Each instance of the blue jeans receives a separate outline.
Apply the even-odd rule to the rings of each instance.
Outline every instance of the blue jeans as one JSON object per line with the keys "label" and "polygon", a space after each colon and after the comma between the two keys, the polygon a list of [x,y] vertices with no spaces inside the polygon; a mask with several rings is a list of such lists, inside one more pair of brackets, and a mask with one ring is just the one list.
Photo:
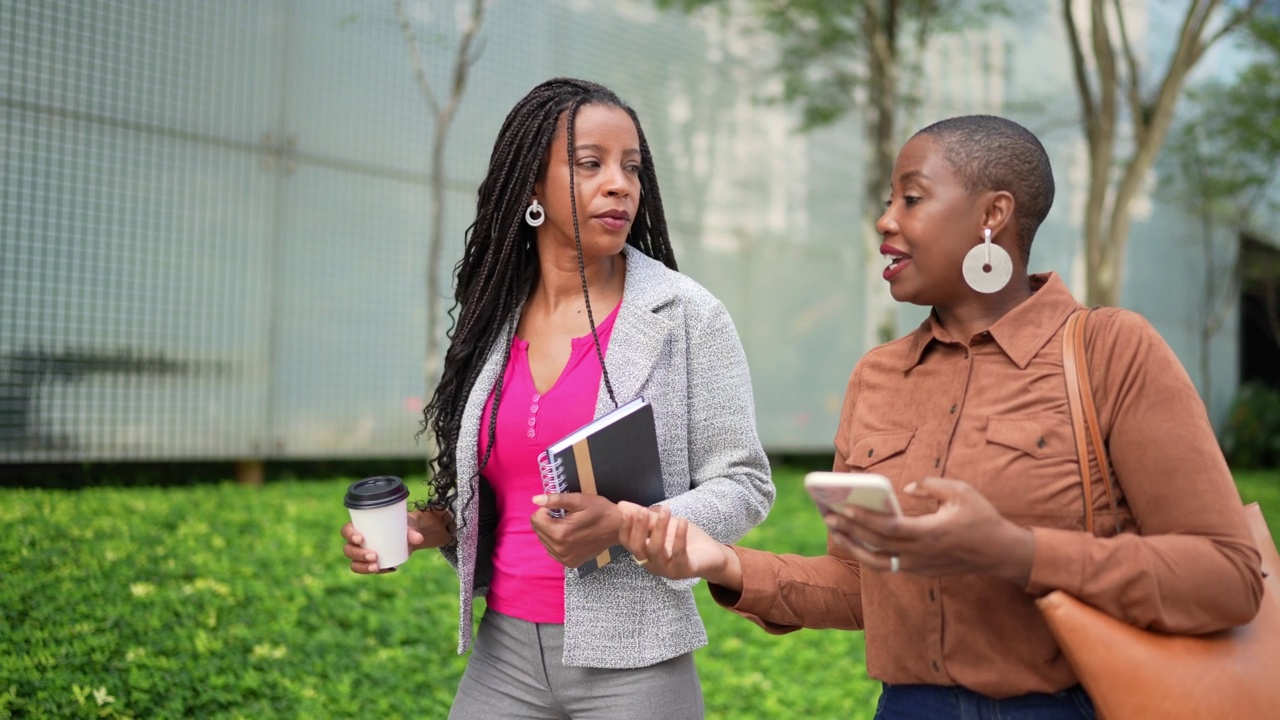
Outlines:
{"label": "blue jeans", "polygon": [[960,720],[1094,720],[1095,714],[1091,701],[1080,685],[1052,694],[1034,693],[1002,699],[995,699],[959,686],[911,685],[894,685],[884,684],[875,715],[876,720],[935,720],[949,718]]}

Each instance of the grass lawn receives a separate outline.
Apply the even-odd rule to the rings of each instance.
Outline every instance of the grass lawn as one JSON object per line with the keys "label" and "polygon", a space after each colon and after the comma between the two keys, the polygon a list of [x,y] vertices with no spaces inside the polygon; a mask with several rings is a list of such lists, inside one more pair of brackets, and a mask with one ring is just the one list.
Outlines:
{"label": "grass lawn", "polygon": [[1235,474],[1238,489],[1244,503],[1259,502],[1274,540],[1280,537],[1280,470],[1268,470],[1266,471],[1241,471]]}
{"label": "grass lawn", "polygon": [[[396,573],[370,578],[348,572],[337,530],[347,519],[340,499],[351,477],[318,481],[273,483],[257,488],[228,485],[60,491],[0,489],[0,718],[157,717],[244,718],[444,717],[465,661],[456,654],[457,585],[451,569],[435,553],[422,553]],[[696,591],[712,643],[697,654],[710,718],[871,717],[879,686],[866,677],[861,634],[835,631],[806,631],[776,638],[712,604],[703,585]],[[782,552],[817,554],[824,548],[824,528],[800,486],[801,470],[777,468],[779,499],[770,519],[743,543]],[[1261,500],[1275,534],[1280,534],[1280,472],[1239,473],[1238,482],[1244,500]]]}

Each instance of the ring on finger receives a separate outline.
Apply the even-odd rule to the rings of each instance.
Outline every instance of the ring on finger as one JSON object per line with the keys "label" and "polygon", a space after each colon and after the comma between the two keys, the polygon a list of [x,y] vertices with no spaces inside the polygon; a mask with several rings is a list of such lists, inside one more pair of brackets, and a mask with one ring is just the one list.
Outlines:
{"label": "ring on finger", "polygon": [[637,558],[636,560],[636,564],[640,566],[645,566],[649,561],[648,557],[643,559]]}
{"label": "ring on finger", "polygon": [[890,572],[894,574],[898,573],[900,569],[900,562],[899,557],[896,553],[890,556]]}

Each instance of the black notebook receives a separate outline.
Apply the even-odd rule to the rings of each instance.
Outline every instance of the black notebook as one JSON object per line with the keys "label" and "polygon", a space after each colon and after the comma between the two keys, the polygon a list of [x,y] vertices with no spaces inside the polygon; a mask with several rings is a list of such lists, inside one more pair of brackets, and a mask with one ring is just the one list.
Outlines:
{"label": "black notebook", "polygon": [[[653,407],[642,397],[623,405],[580,428],[550,446],[539,458],[544,490],[549,493],[576,492],[599,494],[614,502],[627,501],[646,507],[665,499]],[[586,576],[619,556],[625,549],[620,545],[615,545],[577,568],[578,577]],[[553,515],[563,517],[563,511],[552,511]]]}

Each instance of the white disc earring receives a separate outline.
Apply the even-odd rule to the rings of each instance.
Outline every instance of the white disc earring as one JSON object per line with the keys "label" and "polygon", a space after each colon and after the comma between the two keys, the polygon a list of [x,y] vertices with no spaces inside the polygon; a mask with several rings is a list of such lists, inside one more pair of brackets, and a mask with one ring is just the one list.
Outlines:
{"label": "white disc earring", "polygon": [[525,214],[525,219],[528,225],[535,227],[542,225],[546,217],[543,208],[537,200],[533,199],[531,203],[528,207]]}
{"label": "white disc earring", "polygon": [[1012,277],[1013,265],[1010,255],[1001,247],[992,242],[992,230],[984,227],[984,242],[970,250],[964,258],[962,268],[964,280],[974,291],[986,294],[994,293],[1004,288]]}

